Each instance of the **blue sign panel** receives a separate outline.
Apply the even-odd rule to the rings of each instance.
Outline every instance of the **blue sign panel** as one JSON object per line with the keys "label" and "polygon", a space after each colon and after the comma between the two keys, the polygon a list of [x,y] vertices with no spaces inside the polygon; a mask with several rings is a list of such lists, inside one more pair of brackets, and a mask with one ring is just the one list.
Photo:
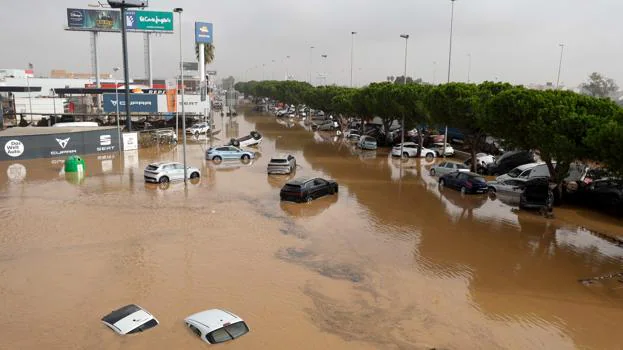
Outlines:
{"label": "blue sign panel", "polygon": [[[130,112],[135,113],[158,113],[157,99],[157,95],[153,94],[130,94]],[[113,93],[103,94],[104,112],[111,113],[117,111],[117,103],[119,106],[119,112],[126,112],[125,99],[125,93],[118,93],[119,101],[117,101],[117,96]]]}
{"label": "blue sign panel", "polygon": [[213,44],[213,24],[205,22],[195,22],[195,43]]}

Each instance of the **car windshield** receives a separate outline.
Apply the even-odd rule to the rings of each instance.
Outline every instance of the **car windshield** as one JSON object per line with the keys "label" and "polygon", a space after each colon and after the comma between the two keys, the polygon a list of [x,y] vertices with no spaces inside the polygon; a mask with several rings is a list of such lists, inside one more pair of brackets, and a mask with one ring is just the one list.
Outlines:
{"label": "car windshield", "polygon": [[270,163],[284,164],[289,162],[285,159],[273,159],[275,158],[271,159]]}
{"label": "car windshield", "polygon": [[486,183],[486,180],[482,177],[473,177],[470,179],[474,182],[481,183]]}
{"label": "car windshield", "polygon": [[518,168],[515,168],[508,172],[508,176],[512,177],[514,178],[519,176],[522,172],[522,170]]}
{"label": "car windshield", "polygon": [[286,191],[290,191],[299,192],[301,190],[301,186],[299,185],[291,184],[287,184],[282,188]]}
{"label": "car windshield", "polygon": [[223,342],[231,340],[239,337],[247,333],[249,330],[245,323],[242,321],[232,324],[220,329],[218,329],[210,333],[206,337],[209,342],[214,344]]}

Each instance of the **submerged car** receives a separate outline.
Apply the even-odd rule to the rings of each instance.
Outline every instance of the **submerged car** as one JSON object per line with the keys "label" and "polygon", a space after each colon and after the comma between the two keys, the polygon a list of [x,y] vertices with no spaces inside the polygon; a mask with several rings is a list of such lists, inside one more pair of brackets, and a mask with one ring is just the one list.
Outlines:
{"label": "submerged car", "polygon": [[[416,157],[419,149],[419,145],[414,142],[406,142],[403,144],[396,144],[392,149],[391,155],[395,157],[401,157],[409,158]],[[419,156],[425,158],[430,161],[435,158],[435,151],[427,148],[422,148]]]}
{"label": "submerged car", "polygon": [[443,152],[444,148],[444,143],[442,142],[438,142],[440,143],[434,143],[430,148],[435,152],[438,157],[444,156],[454,156],[455,152],[454,148],[448,143],[445,144],[445,152]]}
{"label": "submerged car", "polygon": [[247,151],[237,147],[233,146],[222,146],[218,147],[212,147],[207,150],[205,155],[206,160],[212,160],[216,162],[228,159],[239,159],[245,161],[255,158],[255,154],[253,152]]}
{"label": "submerged car", "polygon": [[374,138],[370,136],[361,136],[361,137],[358,142],[358,147],[364,150],[376,150],[377,148],[377,140]]}
{"label": "submerged car", "polygon": [[238,316],[228,311],[217,309],[211,309],[188,316],[184,321],[188,328],[203,341],[212,344],[217,344],[236,339],[248,333],[250,329],[245,322]]}
{"label": "submerged car", "polygon": [[[184,180],[184,165],[177,162],[159,162],[155,163],[152,163],[147,166],[144,171],[144,178],[145,182],[160,183],[167,183],[171,181]],[[200,169],[192,167],[187,167],[186,174],[189,179],[195,179],[200,178],[201,174]]]}
{"label": "submerged car", "polygon": [[293,172],[296,168],[296,161],[295,157],[289,154],[284,155],[279,155],[271,158],[267,167],[267,174],[289,174]]}
{"label": "submerged car", "polygon": [[484,193],[488,191],[488,187],[485,179],[480,175],[475,173],[467,172],[456,172],[447,174],[440,177],[439,182],[439,187],[446,187],[455,189],[460,190],[460,192],[464,194],[471,193]]}
{"label": "submerged car", "polygon": [[233,138],[231,139],[229,145],[237,147],[247,147],[256,146],[258,145],[262,142],[263,138],[261,134],[256,131],[251,131],[249,135],[237,139]]}
{"label": "submerged car", "polygon": [[469,168],[463,164],[454,162],[442,162],[430,168],[430,175],[433,176],[442,176],[442,175],[458,171],[464,171],[468,172]]}
{"label": "submerged car", "polygon": [[210,129],[210,127],[208,123],[197,123],[199,124],[195,124],[185,130],[187,134],[191,134],[195,136],[199,136],[200,134],[204,134],[208,132]]}
{"label": "submerged car", "polygon": [[338,191],[338,186],[337,182],[320,178],[299,178],[292,181],[288,181],[282,188],[280,192],[280,199],[282,200],[298,202],[310,202],[314,199],[331,194],[336,194]]}
{"label": "submerged car", "polygon": [[548,177],[539,177],[526,181],[525,187],[520,196],[519,209],[535,209],[552,211],[551,210],[554,204],[554,196],[553,189],[555,188],[555,184],[551,184]]}
{"label": "submerged car", "polygon": [[522,193],[525,187],[527,180],[523,179],[507,179],[505,180],[497,181],[492,181],[486,182],[490,193],[495,193],[495,194],[499,193],[516,194],[518,195]]}
{"label": "submerged car", "polygon": [[130,304],[113,311],[101,319],[102,323],[107,326],[118,334],[123,335],[141,332],[154,327],[159,324],[158,320],[150,313],[135,304]]}
{"label": "submerged car", "polygon": [[487,165],[486,170],[487,174],[497,176],[504,174],[516,167],[526,164],[536,162],[535,154],[530,151],[523,151],[513,151],[507,152],[498,158],[496,158],[494,162]]}

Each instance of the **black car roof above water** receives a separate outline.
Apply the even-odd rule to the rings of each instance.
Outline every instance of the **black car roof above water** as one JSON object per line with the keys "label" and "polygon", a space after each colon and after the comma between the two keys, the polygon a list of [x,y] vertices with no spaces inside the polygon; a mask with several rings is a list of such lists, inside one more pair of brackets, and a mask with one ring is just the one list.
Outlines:
{"label": "black car roof above water", "polygon": [[301,185],[315,179],[316,178],[301,177],[287,182],[286,184],[289,185]]}
{"label": "black car roof above water", "polygon": [[119,309],[113,311],[109,314],[103,317],[101,320],[110,324],[114,324],[120,320],[136,312],[141,310],[141,308],[134,304],[130,304],[123,307]]}

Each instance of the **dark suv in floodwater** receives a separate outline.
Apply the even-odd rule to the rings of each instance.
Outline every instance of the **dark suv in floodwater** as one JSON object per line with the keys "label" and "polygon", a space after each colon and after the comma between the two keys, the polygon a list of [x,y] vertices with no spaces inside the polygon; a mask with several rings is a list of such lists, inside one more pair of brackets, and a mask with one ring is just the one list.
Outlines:
{"label": "dark suv in floodwater", "polygon": [[338,185],[335,181],[322,179],[323,178],[300,178],[287,182],[282,188],[280,192],[280,199],[282,200],[298,202],[310,202],[314,199],[330,194],[336,194],[338,191]]}
{"label": "dark suv in floodwater", "polygon": [[530,151],[521,151],[511,151],[504,153],[501,157],[496,158],[494,162],[487,165],[486,173],[489,175],[493,175],[496,176],[504,174],[516,167],[522,165],[536,162],[536,159],[534,153]]}

